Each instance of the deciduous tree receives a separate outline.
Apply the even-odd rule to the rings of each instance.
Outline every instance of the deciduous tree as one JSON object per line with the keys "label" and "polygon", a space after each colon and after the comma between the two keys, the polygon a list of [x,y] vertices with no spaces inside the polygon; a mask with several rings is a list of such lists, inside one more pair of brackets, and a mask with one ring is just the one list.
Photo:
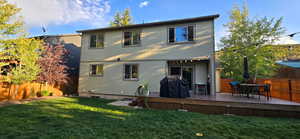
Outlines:
{"label": "deciduous tree", "polygon": [[113,21],[110,22],[110,26],[123,26],[132,24],[132,18],[130,14],[130,9],[127,8],[123,13],[117,12],[114,17]]}
{"label": "deciduous tree", "polygon": [[38,62],[41,67],[41,71],[38,77],[37,81],[41,83],[48,83],[51,85],[59,85],[67,82],[68,77],[67,70],[67,66],[65,65],[64,58],[67,53],[67,52],[63,46],[61,45],[51,46],[53,45],[45,45],[41,57]]}
{"label": "deciduous tree", "polygon": [[231,12],[230,21],[229,23],[225,25],[228,29],[229,34],[221,39],[221,43],[223,47],[222,52],[219,58],[223,70],[222,77],[232,78],[238,80],[242,80],[243,70],[243,57],[248,56],[249,70],[250,76],[255,79],[258,77],[269,77],[273,75],[274,71],[276,71],[276,53],[278,50],[267,44],[271,44],[279,38],[284,32],[282,25],[281,27],[282,18],[278,19],[264,17],[262,18],[250,19],[248,10],[247,6],[243,6],[242,10],[238,7],[234,7]]}
{"label": "deciduous tree", "polygon": [[[18,85],[27,82],[29,82],[36,79],[36,77],[40,70],[39,66],[37,63],[38,58],[40,54],[40,50],[42,45],[41,41],[31,38],[27,38],[26,34],[23,28],[23,23],[21,19],[16,14],[22,9],[16,8],[15,5],[7,3],[7,0],[0,0],[0,69],[4,66],[10,66],[8,71],[6,69],[6,76],[1,76],[1,81],[5,81],[11,83],[9,84],[14,84]],[[13,98],[16,94],[18,89],[16,87],[14,94],[11,94]],[[3,74],[4,71],[0,70],[0,74]],[[11,63],[14,63],[13,66],[11,66]]]}

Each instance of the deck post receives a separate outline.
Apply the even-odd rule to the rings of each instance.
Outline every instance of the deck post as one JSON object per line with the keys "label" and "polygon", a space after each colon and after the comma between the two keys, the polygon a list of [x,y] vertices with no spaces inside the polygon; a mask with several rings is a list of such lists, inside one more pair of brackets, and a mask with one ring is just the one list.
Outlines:
{"label": "deck post", "polygon": [[293,101],[292,94],[292,87],[291,80],[288,80],[288,88],[289,86],[288,90],[289,88],[289,93],[290,101]]}
{"label": "deck post", "polygon": [[216,47],[215,36],[215,28],[214,21],[211,22],[214,24],[212,24],[211,28],[213,32],[211,35],[213,43],[213,47],[212,52],[209,57],[210,57],[209,60],[209,66],[210,72],[209,70],[210,76],[210,95],[212,96],[216,96],[216,73],[215,58],[215,51]]}
{"label": "deck post", "polygon": [[216,96],[216,80],[215,76],[216,78],[215,74],[216,75],[215,71],[216,73],[215,62],[215,58],[213,53],[210,57],[209,64],[209,71],[210,69],[209,74],[209,76],[210,80],[209,78],[210,88],[210,95],[212,96]]}

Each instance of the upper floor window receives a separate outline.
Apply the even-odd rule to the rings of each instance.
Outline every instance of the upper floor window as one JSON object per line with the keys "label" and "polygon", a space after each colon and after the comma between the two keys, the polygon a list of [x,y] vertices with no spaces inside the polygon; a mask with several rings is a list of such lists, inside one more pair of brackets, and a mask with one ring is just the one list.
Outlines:
{"label": "upper floor window", "polygon": [[90,35],[90,48],[104,48],[104,34],[100,33],[102,34],[94,34]]}
{"label": "upper floor window", "polygon": [[194,26],[180,26],[176,27],[173,27],[169,28],[168,35],[169,39],[168,42],[170,43],[183,42],[194,41]]}
{"label": "upper floor window", "polygon": [[138,64],[125,64],[124,67],[124,80],[138,80]]}
{"label": "upper floor window", "polygon": [[140,33],[141,35],[140,31],[127,31],[125,32],[124,33],[124,46],[135,46],[139,44],[140,44]]}
{"label": "upper floor window", "polygon": [[103,64],[91,64],[90,67],[90,76],[103,76],[103,71],[104,73],[103,68]]}

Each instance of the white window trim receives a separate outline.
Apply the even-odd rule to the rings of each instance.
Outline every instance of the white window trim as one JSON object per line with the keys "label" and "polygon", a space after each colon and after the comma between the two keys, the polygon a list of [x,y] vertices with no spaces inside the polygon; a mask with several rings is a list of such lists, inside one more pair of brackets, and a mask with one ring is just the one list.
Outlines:
{"label": "white window trim", "polygon": [[[139,68],[139,64],[135,63],[125,63],[127,64],[123,64],[123,80],[126,81],[139,81],[139,73],[140,75]],[[138,74],[138,78],[132,78],[132,65],[137,65],[138,69],[137,70]],[[130,67],[130,78],[125,78],[126,74],[126,70],[125,69],[126,65],[130,65],[131,69]]]}
{"label": "white window trim", "polygon": [[[92,77],[103,77],[104,73],[104,64],[89,64],[89,76]],[[97,74],[93,75],[92,72],[92,66],[94,65],[98,65],[102,66],[103,70],[103,73],[102,74],[98,74],[97,76]]]}
{"label": "white window trim", "polygon": [[[123,30],[122,41],[123,39],[122,44],[123,48],[134,47],[140,47],[141,46],[142,36],[142,30],[125,30],[124,32]],[[140,39],[138,44],[125,45],[124,42],[125,44],[125,32],[138,32],[139,34],[139,39]],[[131,35],[131,41],[133,44],[133,35]]]}
{"label": "white window trim", "polygon": [[[196,32],[196,24],[189,24],[187,25],[183,25],[171,26],[167,28],[167,43],[170,44],[175,44],[188,43],[195,42]],[[187,41],[183,41],[177,42],[176,39],[176,28],[178,27],[183,27],[187,28]],[[193,30],[194,32],[193,37],[193,41],[189,41],[188,38],[189,34],[188,29],[189,26],[193,26]],[[174,42],[170,42],[169,37],[169,30],[170,28],[174,28]]]}
{"label": "white window trim", "polygon": [[[105,47],[105,34],[103,31],[102,33],[98,33],[90,34],[89,37],[89,47],[87,48],[92,49],[104,49]],[[98,35],[101,34],[103,35],[103,47],[97,47]],[[96,36],[96,47],[91,47],[91,36],[94,35]]]}

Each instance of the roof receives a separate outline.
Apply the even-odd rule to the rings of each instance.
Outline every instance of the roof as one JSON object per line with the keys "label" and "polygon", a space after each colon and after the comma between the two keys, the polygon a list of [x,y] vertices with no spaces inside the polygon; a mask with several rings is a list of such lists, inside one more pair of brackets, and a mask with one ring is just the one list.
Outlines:
{"label": "roof", "polygon": [[289,67],[294,68],[300,68],[300,60],[298,61],[277,61],[276,63],[280,65]]}
{"label": "roof", "polygon": [[140,24],[126,25],[128,26],[112,27],[100,28],[94,29],[80,30],[76,32],[80,33],[85,32],[102,31],[110,31],[115,30],[126,29],[142,27],[149,27],[163,25],[176,24],[180,23],[193,22],[202,21],[213,20],[219,17],[219,14],[214,15],[205,16],[190,18],[180,19],[164,21],[156,22],[146,23]]}
{"label": "roof", "polygon": [[299,45],[300,43],[300,42],[299,42],[295,40],[291,37],[287,36],[282,36],[284,37],[277,38],[279,39],[275,41],[271,44],[276,45]]}
{"label": "roof", "polygon": [[50,35],[45,35],[33,36],[29,38],[38,38],[51,37],[62,37],[75,36],[79,36],[82,34],[77,33],[73,33],[75,34],[64,34]]}

